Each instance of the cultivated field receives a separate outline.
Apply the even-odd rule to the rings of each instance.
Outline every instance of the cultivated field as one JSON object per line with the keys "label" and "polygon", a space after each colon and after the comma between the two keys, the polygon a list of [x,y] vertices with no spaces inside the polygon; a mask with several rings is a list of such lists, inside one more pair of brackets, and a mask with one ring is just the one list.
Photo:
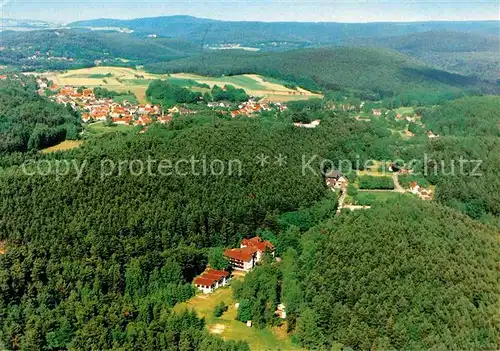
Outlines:
{"label": "cultivated field", "polygon": [[46,77],[61,86],[67,85],[76,86],[96,87],[98,86],[117,91],[130,91],[134,93],[140,102],[146,102],[145,96],[145,92],[150,82],[155,79],[166,79],[166,75],[151,74],[141,70],[137,70],[130,68],[97,66],[99,67],[86,68],[61,72],[52,72]]}
{"label": "cultivated field", "polygon": [[207,84],[212,87],[212,86],[217,85],[222,86],[228,84],[244,89],[249,95],[262,97],[264,101],[275,102],[283,102],[297,100],[305,100],[311,98],[322,98],[322,95],[310,92],[301,88],[297,88],[296,90],[290,89],[281,84],[276,83],[273,79],[268,79],[259,75],[249,74],[233,76],[217,77],[206,77],[194,74],[180,73],[178,74],[172,74],[171,77],[185,79],[190,79],[202,84]]}
{"label": "cultivated field", "polygon": [[60,151],[64,151],[76,148],[82,145],[84,141],[78,140],[66,140],[58,144],[44,149],[39,152],[44,153],[50,153]]}
{"label": "cultivated field", "polygon": [[[179,304],[175,306],[174,311],[181,311],[186,308],[195,310],[200,317],[204,317],[206,322],[207,327],[210,332],[218,335],[226,340],[240,340],[248,342],[251,350],[300,350],[300,348],[292,343],[286,332],[285,325],[281,328],[270,328],[258,329],[254,327],[247,327],[245,323],[236,320],[237,310],[235,306],[236,301],[232,298],[232,290],[227,287],[220,288],[210,295],[199,294],[187,301]],[[229,306],[228,310],[219,318],[213,316],[214,308],[222,301]]]}
{"label": "cultivated field", "polygon": [[[312,93],[303,89],[299,88],[295,90],[288,88],[274,80],[257,75],[251,74],[222,77],[206,77],[193,74],[182,73],[169,75],[148,73],[143,70],[138,70],[130,68],[98,66],[99,67],[86,68],[61,72],[52,72],[43,75],[61,86],[67,85],[76,86],[96,87],[98,86],[117,91],[132,91],[137,97],[140,102],[145,102],[145,92],[150,82],[155,79],[171,79],[173,84],[179,84],[179,82],[191,80],[201,84],[205,83],[211,87],[215,85],[222,86],[228,84],[232,85],[238,88],[243,88],[249,95],[262,97],[265,101],[274,102],[283,102],[297,100],[302,100],[312,98],[321,98],[321,95]],[[197,87],[193,87],[194,90],[201,90]]]}

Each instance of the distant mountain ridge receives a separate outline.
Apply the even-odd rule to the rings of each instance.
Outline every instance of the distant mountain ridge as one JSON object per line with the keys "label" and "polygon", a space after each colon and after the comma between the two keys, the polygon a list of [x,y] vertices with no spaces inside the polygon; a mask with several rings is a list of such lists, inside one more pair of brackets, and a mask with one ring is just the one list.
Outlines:
{"label": "distant mountain ridge", "polygon": [[269,42],[280,42],[285,41],[312,45],[331,44],[339,45],[354,37],[382,37],[402,35],[437,30],[493,34],[497,34],[500,23],[499,21],[442,22],[360,23],[312,22],[272,22],[242,21],[225,21],[199,18],[188,16],[165,16],[161,17],[141,18],[128,20],[110,19],[102,19],[74,22],[68,25],[72,27],[117,27],[128,28],[140,33],[161,35],[185,40],[218,44],[235,42],[254,45]]}
{"label": "distant mountain ridge", "polygon": [[399,51],[441,69],[466,75],[473,75],[482,79],[493,80],[500,79],[500,36],[440,30],[420,33],[414,33],[402,36],[393,36],[381,38],[352,38],[347,45],[356,46],[366,46],[388,48]]}

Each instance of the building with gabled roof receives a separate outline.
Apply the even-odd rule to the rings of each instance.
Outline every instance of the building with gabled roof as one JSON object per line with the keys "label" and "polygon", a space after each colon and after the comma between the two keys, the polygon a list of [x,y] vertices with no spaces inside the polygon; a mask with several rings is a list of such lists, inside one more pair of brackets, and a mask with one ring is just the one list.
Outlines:
{"label": "building with gabled roof", "polygon": [[259,237],[255,237],[250,239],[243,239],[239,248],[228,249],[224,251],[224,255],[229,261],[234,270],[249,271],[261,260],[265,251],[269,251],[274,256],[275,247],[268,241],[264,241]]}
{"label": "building with gabled roof", "polygon": [[195,278],[193,282],[197,288],[205,293],[210,293],[218,288],[227,285],[230,278],[229,272],[221,270],[208,269],[203,273],[199,277]]}

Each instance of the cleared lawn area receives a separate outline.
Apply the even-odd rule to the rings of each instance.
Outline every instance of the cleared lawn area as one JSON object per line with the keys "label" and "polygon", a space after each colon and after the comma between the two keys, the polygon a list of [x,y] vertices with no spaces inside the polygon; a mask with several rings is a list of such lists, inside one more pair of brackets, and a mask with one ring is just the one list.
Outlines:
{"label": "cleared lawn area", "polygon": [[235,76],[217,77],[206,77],[193,74],[180,73],[178,74],[172,74],[170,79],[184,79],[193,80],[199,83],[208,84],[211,88],[215,85],[223,86],[227,84],[232,85],[237,88],[243,88],[249,95],[262,97],[264,101],[275,102],[282,102],[298,100],[303,100],[311,98],[322,98],[322,95],[313,93],[300,88],[296,90],[290,89],[281,84],[279,84],[259,75],[253,74],[248,74]]}
{"label": "cleared lawn area", "polygon": [[397,199],[402,196],[410,196],[403,194],[389,191],[383,192],[385,191],[381,191],[373,192],[368,191],[364,192],[359,192],[356,196],[352,197],[352,202],[354,205],[367,206],[371,206],[376,202],[380,202],[393,201]]}
{"label": "cleared lawn area", "polygon": [[72,149],[79,147],[83,144],[83,140],[66,140],[58,144],[44,149],[39,152],[44,153],[50,153],[60,151],[64,151]]}
{"label": "cleared lawn area", "polygon": [[[232,298],[232,290],[228,286],[217,290],[213,293],[208,295],[202,294],[197,295],[186,302],[180,303],[174,307],[174,311],[181,311],[186,308],[196,310],[199,316],[205,318],[206,324],[211,333],[216,334],[227,340],[240,340],[248,342],[251,350],[301,350],[301,348],[293,344],[285,331],[281,328],[272,328],[258,329],[254,327],[247,327],[246,324],[236,320],[237,310],[235,306],[236,301]],[[214,308],[222,301],[229,306],[228,310],[219,318],[213,316]]]}
{"label": "cleared lawn area", "polygon": [[365,170],[359,171],[359,175],[362,176],[366,175],[373,176],[383,177],[386,176],[391,176],[391,172],[390,174],[389,169],[390,164],[386,162],[385,166],[381,161],[374,161],[372,165],[368,166]]}
{"label": "cleared lawn area", "polygon": [[398,114],[404,115],[402,114],[413,115],[414,113],[414,108],[412,107],[401,107],[394,110],[394,112],[396,112]]}
{"label": "cleared lawn area", "polygon": [[126,95],[119,95],[114,97],[113,100],[114,102],[121,103],[126,100],[130,102],[131,103],[138,103],[138,101],[136,95],[132,94],[128,94]]}
{"label": "cleared lawn area", "polygon": [[119,132],[121,131],[126,132],[130,132],[137,128],[136,127],[127,125],[121,125],[105,126],[104,122],[97,122],[95,123],[89,124],[85,129],[85,131],[91,134],[103,134],[111,132]]}

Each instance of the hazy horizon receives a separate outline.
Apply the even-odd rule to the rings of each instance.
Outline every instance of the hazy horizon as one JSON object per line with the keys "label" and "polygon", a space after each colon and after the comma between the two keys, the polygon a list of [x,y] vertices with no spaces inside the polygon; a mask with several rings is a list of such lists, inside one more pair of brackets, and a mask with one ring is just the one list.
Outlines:
{"label": "hazy horizon", "polygon": [[62,23],[103,18],[122,19],[169,16],[190,16],[217,20],[232,21],[291,22],[330,22],[353,23],[388,22],[467,21],[500,21],[499,9],[500,1],[496,0],[470,1],[421,1],[367,0],[363,1],[347,0],[334,2],[301,0],[297,1],[270,0],[264,1],[195,1],[177,1],[166,3],[154,2],[130,2],[126,0],[108,0],[77,3],[70,0],[50,1],[40,1],[0,0],[0,14],[2,18],[36,20]]}

